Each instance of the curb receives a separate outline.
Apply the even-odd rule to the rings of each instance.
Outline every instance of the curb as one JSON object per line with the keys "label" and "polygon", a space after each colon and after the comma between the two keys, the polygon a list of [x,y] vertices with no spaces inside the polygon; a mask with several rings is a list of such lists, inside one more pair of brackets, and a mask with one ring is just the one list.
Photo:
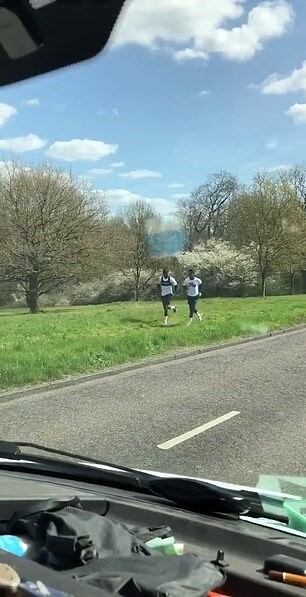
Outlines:
{"label": "curb", "polygon": [[157,357],[150,357],[138,362],[120,365],[99,372],[71,377],[52,382],[48,382],[30,387],[26,387],[6,392],[0,393],[0,405],[22,397],[31,396],[64,388],[68,388],[89,382],[115,376],[124,373],[131,372],[157,365],[206,354],[215,351],[238,346],[271,338],[306,330],[306,324],[300,324],[296,326],[273,331],[265,334],[238,339],[220,344],[203,347],[184,350],[174,353],[169,353],[163,356]]}

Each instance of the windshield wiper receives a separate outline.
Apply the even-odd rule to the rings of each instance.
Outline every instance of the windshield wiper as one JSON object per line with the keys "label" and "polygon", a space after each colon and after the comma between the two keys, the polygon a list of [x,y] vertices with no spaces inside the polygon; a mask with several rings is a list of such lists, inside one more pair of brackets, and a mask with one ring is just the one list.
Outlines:
{"label": "windshield wiper", "polygon": [[[13,442],[0,440],[0,458],[14,458],[18,460],[24,457],[31,457],[36,458],[36,455],[23,450],[23,448],[30,448],[48,454],[52,454],[70,459],[83,463],[87,462],[92,464],[101,465],[125,472],[136,474],[137,471],[129,467],[119,466],[90,457],[66,451],[44,446],[33,442]],[[60,461],[55,458],[56,463]]]}
{"label": "windshield wiper", "polygon": [[250,505],[247,499],[238,492],[231,490],[225,489],[216,485],[201,481],[177,477],[169,478],[157,478],[148,481],[148,486],[151,492],[156,495],[167,499],[173,501],[178,505],[203,513],[211,512],[223,514],[238,515],[250,513]]}
{"label": "windshield wiper", "polygon": [[[0,458],[16,461],[27,459],[39,466],[39,470],[49,474],[60,475],[65,478],[85,480],[119,488],[128,489],[165,499],[177,506],[187,508],[192,511],[207,514],[218,514],[236,516],[242,515],[271,517],[282,522],[287,522],[287,517],[270,515],[265,512],[262,505],[262,500],[259,494],[245,490],[229,490],[208,482],[177,477],[165,477],[161,478],[153,474],[147,473],[123,466],[119,466],[93,458],[52,448],[29,442],[12,442],[0,441]],[[33,449],[44,454],[53,454],[66,459],[64,460],[38,455],[27,451]],[[271,503],[279,505],[283,501],[278,498],[268,498]],[[106,467],[102,468],[88,467],[86,463]],[[29,463],[25,463],[22,467],[25,471],[29,467]]]}
{"label": "windshield wiper", "polygon": [[[153,475],[148,474],[123,466],[119,466],[93,458],[65,451],[47,447],[31,442],[11,442],[0,440],[0,458],[7,459],[8,463],[0,462],[1,468],[6,468],[6,464],[9,466],[11,462],[23,470],[29,470],[33,464],[35,469],[48,474],[59,475],[64,478],[75,479],[100,483],[102,481],[107,485],[114,485],[119,488],[135,490],[139,491],[147,480],[153,478]],[[48,454],[54,455],[61,458],[50,458]],[[29,451],[32,449],[44,455],[38,454]],[[92,464],[97,466],[89,467],[85,465]],[[98,468],[99,465],[106,468]]]}
{"label": "windshield wiper", "polygon": [[256,518],[263,517],[287,523],[288,519],[286,516],[271,514],[264,509],[263,504],[263,500],[271,506],[281,506],[283,502],[282,498],[261,495],[256,492],[252,492],[245,489],[232,490],[199,480],[188,479],[179,477],[159,478],[155,478],[148,481],[149,488],[154,494],[172,501],[183,507],[187,507],[193,511],[204,512],[212,512],[222,514],[242,515],[247,513],[248,516]]}

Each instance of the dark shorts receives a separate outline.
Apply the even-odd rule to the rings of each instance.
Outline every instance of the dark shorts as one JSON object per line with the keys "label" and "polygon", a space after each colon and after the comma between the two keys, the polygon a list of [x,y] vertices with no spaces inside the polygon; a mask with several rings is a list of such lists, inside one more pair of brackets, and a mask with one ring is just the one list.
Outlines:
{"label": "dark shorts", "polygon": [[199,295],[193,297],[189,296],[187,297],[188,303],[189,304],[191,305],[196,304],[199,298]]}
{"label": "dark shorts", "polygon": [[171,294],[167,294],[169,295],[163,296],[162,295],[161,300],[164,307],[169,306],[173,297],[173,295]]}
{"label": "dark shorts", "polygon": [[196,313],[197,309],[197,304],[199,297],[199,295],[193,297],[189,296],[187,298],[188,303],[190,312],[190,316],[191,318],[193,314]]}

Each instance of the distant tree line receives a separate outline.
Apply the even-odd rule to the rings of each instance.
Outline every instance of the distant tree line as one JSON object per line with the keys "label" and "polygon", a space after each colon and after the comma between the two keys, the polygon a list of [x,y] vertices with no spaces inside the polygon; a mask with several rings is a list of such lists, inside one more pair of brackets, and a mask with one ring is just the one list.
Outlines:
{"label": "distant tree line", "polygon": [[249,186],[243,185],[232,174],[223,171],[207,178],[206,182],[194,190],[189,197],[180,202],[178,212],[185,234],[185,250],[179,257],[180,266],[192,265],[215,279],[216,286],[247,288],[260,286],[262,296],[266,294],[267,281],[277,275],[287,276],[290,281],[290,289],[293,294],[296,277],[306,269],[306,168],[300,165],[286,170],[282,169],[275,172],[257,172]]}
{"label": "distant tree line", "polygon": [[184,234],[185,248],[180,254],[163,258],[152,256],[151,240],[158,237],[161,218],[146,201],[137,201],[130,204],[114,217],[102,194],[84,181],[50,165],[29,168],[19,163],[8,162],[0,177],[0,304],[26,304],[31,313],[37,313],[44,304],[60,301],[75,304],[87,304],[114,300],[149,299],[156,296],[158,279],[162,267],[167,266],[179,277],[184,275],[187,267],[194,267],[205,279],[205,286],[215,295],[234,291],[241,295],[260,292],[265,296],[268,283],[278,276],[286,277],[293,293],[296,279],[306,270],[306,168],[301,166],[275,172],[258,172],[249,186],[242,185],[234,175],[224,171],[211,175],[177,206],[177,214]]}

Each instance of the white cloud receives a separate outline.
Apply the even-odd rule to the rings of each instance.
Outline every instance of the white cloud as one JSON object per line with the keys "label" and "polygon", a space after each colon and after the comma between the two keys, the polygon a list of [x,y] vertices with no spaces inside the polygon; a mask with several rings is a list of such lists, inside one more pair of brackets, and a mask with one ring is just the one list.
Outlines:
{"label": "white cloud", "polygon": [[114,116],[118,117],[120,113],[119,112],[118,108],[114,107],[110,109],[101,108],[97,111],[97,115],[100,116],[108,116],[112,114]]}
{"label": "white cloud", "polygon": [[260,86],[262,93],[268,95],[281,95],[286,94],[291,92],[306,91],[306,61],[304,61],[301,67],[293,70],[288,76],[282,77],[276,73],[271,74],[264,80]]}
{"label": "white cloud", "polygon": [[176,182],[168,184],[168,188],[173,189],[177,189],[184,188],[185,185],[181,183],[177,183]]}
{"label": "white cloud", "polygon": [[7,122],[15,115],[17,114],[17,110],[14,106],[4,103],[0,103],[0,126],[2,126]]}
{"label": "white cloud", "polygon": [[289,4],[284,0],[274,0],[260,3],[251,10],[248,15],[247,22],[239,27],[235,27],[229,31],[225,29],[220,29],[216,31],[216,35],[213,41],[212,46],[216,52],[219,52],[229,59],[240,61],[244,61],[253,57],[258,51],[262,50],[264,42],[274,38],[278,38],[284,34],[293,20],[293,11]]}
{"label": "white cloud", "polygon": [[0,149],[17,153],[19,153],[41,149],[47,144],[47,140],[43,139],[38,136],[34,134],[28,134],[28,135],[21,137],[8,138],[4,139],[0,139]]}
{"label": "white cloud", "polygon": [[121,173],[118,175],[122,178],[130,179],[135,180],[149,178],[161,178],[162,176],[163,175],[159,172],[145,169],[137,169],[139,170],[135,170],[128,172]]}
{"label": "white cloud", "polygon": [[268,170],[271,172],[277,172],[285,170],[288,170],[292,167],[288,164],[280,164],[269,168]]}
{"label": "white cloud", "polygon": [[269,140],[266,144],[266,149],[271,150],[276,149],[278,146],[278,141],[276,139],[273,139]]}
{"label": "white cloud", "polygon": [[306,123],[306,104],[297,103],[293,105],[286,111],[286,114],[292,117],[293,121],[296,123]]}
{"label": "white cloud", "polygon": [[205,96],[210,95],[211,91],[210,93],[210,90],[203,90],[201,91],[200,91],[199,95],[201,96]]}
{"label": "white cloud", "polygon": [[12,173],[13,169],[16,172],[27,172],[31,171],[31,167],[23,165],[19,165],[15,162],[10,160],[5,160],[7,161],[0,161],[0,173],[2,177],[7,177],[11,171]]}
{"label": "white cloud", "polygon": [[114,171],[110,168],[93,168],[88,171],[88,175],[91,176],[105,176],[110,174]]}
{"label": "white cloud", "polygon": [[46,153],[49,157],[66,161],[71,162],[82,160],[91,161],[96,161],[102,158],[115,153],[118,149],[118,145],[103,143],[105,142],[84,138],[86,139],[74,139],[67,141],[56,141],[49,147]]}
{"label": "white cloud", "polygon": [[[113,45],[118,47],[128,44],[137,44],[155,50],[168,50],[177,61],[200,59],[205,61],[211,53],[219,53],[228,59],[241,61],[250,59],[259,51],[268,40],[282,36],[288,29],[294,18],[293,10],[287,0],[261,1],[246,14],[244,8],[245,4],[244,0],[135,0],[129,4],[118,25],[113,36]],[[243,18],[243,23],[231,28],[229,23]]]}
{"label": "white cloud", "polygon": [[130,191],[125,189],[109,189],[105,191],[99,191],[108,202],[112,211],[116,212],[122,208],[127,206],[132,203],[136,201],[145,201],[151,205],[157,212],[163,215],[170,215],[175,213],[176,206],[174,202],[168,200],[163,198],[153,198],[144,196]]}
{"label": "white cloud", "polygon": [[172,195],[172,198],[176,200],[179,200],[184,199],[190,196],[189,195],[188,193],[176,193]]}
{"label": "white cloud", "polygon": [[173,55],[174,59],[178,62],[185,62],[193,60],[207,60],[208,58],[208,54],[202,50],[198,50],[194,48],[187,48],[189,47],[179,50],[173,51]]}
{"label": "white cloud", "polygon": [[122,168],[126,166],[125,162],[121,161],[117,162],[112,162],[114,163],[110,164],[110,167],[115,169]]}
{"label": "white cloud", "polygon": [[39,107],[40,105],[40,100],[37,98],[31,98],[29,99],[24,101],[24,104],[30,107]]}

